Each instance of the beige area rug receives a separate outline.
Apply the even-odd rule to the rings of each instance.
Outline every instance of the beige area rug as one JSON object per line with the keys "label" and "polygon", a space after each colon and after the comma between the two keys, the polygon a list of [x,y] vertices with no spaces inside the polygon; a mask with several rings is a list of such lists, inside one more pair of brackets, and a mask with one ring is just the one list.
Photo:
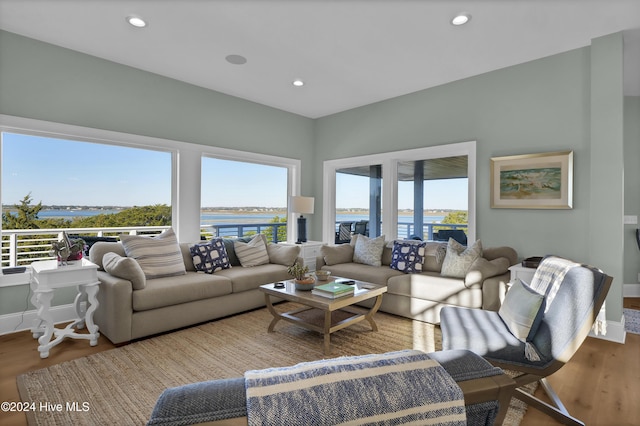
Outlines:
{"label": "beige area rug", "polygon": [[[375,314],[379,332],[373,332],[365,321],[331,335],[333,352],[329,357],[322,353],[323,339],[319,334],[282,321],[277,324],[273,334],[266,331],[272,317],[265,308],[132,343],[128,345],[21,375],[16,379],[23,402],[62,404],[61,412],[37,410],[28,414],[29,425],[142,425],[146,423],[158,397],[165,388],[201,381],[242,376],[246,370],[292,365],[301,362],[333,357],[385,352],[412,348],[430,352],[441,349],[441,333],[439,328],[429,324],[382,313]],[[517,401],[513,399],[505,424],[519,425],[527,405],[513,406]],[[275,306],[280,312],[290,310],[295,306],[289,302]]]}

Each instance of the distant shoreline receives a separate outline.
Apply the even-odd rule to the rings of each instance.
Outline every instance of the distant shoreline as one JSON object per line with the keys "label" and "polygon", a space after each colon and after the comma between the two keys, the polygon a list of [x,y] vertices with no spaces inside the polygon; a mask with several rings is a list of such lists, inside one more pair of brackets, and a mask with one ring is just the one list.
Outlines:
{"label": "distant shoreline", "polygon": [[[214,208],[205,208],[201,210],[201,214],[230,215],[260,215],[269,214],[282,216],[287,214],[287,208],[255,207],[216,207]],[[56,211],[77,212],[83,211],[86,212],[90,211],[99,214],[105,212],[104,214],[114,214],[133,207],[111,206],[54,206],[42,206],[42,211]],[[363,209],[336,209],[336,213],[340,215],[368,215],[370,211]],[[422,216],[445,216],[450,212],[459,210],[449,209],[451,210],[425,210]],[[2,211],[7,212],[12,212],[17,210],[14,206],[2,205]],[[400,216],[412,216],[414,213],[410,210],[403,210],[397,213]]]}

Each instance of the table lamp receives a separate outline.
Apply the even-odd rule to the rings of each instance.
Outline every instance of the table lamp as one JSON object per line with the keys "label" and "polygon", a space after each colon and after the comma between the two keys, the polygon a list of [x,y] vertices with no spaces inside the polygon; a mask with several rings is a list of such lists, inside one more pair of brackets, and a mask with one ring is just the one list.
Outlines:
{"label": "table lamp", "polygon": [[307,241],[306,232],[306,219],[302,214],[313,214],[314,210],[314,197],[294,196],[290,196],[290,208],[293,213],[301,213],[297,220],[298,230],[298,238],[296,242],[298,245]]}

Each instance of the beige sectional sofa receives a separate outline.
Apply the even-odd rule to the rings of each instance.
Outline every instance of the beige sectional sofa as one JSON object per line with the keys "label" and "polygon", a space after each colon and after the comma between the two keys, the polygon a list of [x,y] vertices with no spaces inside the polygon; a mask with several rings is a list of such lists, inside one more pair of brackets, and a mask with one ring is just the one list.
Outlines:
{"label": "beige sectional sofa", "polygon": [[[185,270],[183,274],[147,279],[139,277],[139,272],[120,268],[124,272],[116,270],[117,276],[106,271],[102,260],[117,258],[122,265],[126,259],[125,248],[121,242],[98,242],[91,247],[90,260],[99,266],[98,275],[101,284],[98,296],[99,306],[93,315],[101,333],[116,344],[207,321],[265,306],[264,294],[257,289],[260,285],[291,278],[287,272],[287,267],[299,260],[299,247],[268,244],[263,236],[269,258],[269,263],[244,268],[233,252],[233,242],[225,240],[225,244],[232,268],[218,270],[213,273],[196,272],[190,247],[194,244],[180,243],[179,248]],[[106,253],[114,253],[109,256],[105,257]]]}
{"label": "beige sectional sofa", "polygon": [[421,266],[422,270],[416,273],[407,273],[391,268],[393,247],[394,242],[385,242],[380,259],[380,267],[354,261],[354,253],[358,237],[349,244],[322,247],[322,254],[317,260],[317,268],[330,271],[332,275],[387,285],[388,291],[384,294],[380,310],[389,313],[436,324],[440,322],[440,310],[447,305],[459,306],[498,311],[510,278],[508,267],[518,262],[517,252],[511,247],[500,247],[480,249],[481,254],[460,277],[444,276],[442,270],[447,251],[451,249],[452,239],[448,243],[430,242],[426,243],[426,254]]}

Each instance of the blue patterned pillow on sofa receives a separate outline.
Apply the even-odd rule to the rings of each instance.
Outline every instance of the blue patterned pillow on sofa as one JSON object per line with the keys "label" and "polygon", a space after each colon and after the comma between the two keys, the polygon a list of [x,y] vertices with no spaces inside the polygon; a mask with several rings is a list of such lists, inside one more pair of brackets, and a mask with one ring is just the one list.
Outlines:
{"label": "blue patterned pillow on sofa", "polygon": [[190,246],[190,250],[196,271],[202,271],[210,274],[220,270],[232,268],[222,238],[214,238],[211,242],[203,243]]}
{"label": "blue patterned pillow on sofa", "polygon": [[390,266],[391,268],[407,273],[418,273],[422,272],[422,267],[424,260],[426,243],[394,241]]}

